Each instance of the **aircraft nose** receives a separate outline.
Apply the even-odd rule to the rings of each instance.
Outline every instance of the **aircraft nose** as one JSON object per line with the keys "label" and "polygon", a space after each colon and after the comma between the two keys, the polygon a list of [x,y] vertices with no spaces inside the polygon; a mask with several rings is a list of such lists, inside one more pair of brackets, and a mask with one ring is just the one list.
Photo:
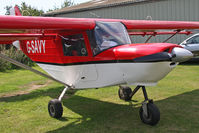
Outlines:
{"label": "aircraft nose", "polygon": [[172,61],[177,62],[184,62],[192,58],[193,56],[192,52],[190,52],[190,51],[183,48],[176,47],[174,48],[173,49],[171,53],[172,55]]}

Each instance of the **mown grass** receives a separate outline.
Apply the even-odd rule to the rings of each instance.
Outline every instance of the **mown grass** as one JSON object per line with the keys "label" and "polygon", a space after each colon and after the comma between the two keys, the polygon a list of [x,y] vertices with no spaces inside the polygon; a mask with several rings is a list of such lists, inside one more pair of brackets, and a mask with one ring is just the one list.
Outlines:
{"label": "mown grass", "polygon": [[[155,103],[159,108],[161,113],[161,121],[154,127],[143,124],[140,120],[138,115],[140,104],[143,99],[143,95],[140,90],[132,99],[139,102],[126,102],[119,99],[117,94],[118,88],[117,86],[95,89],[82,90],[74,92],[69,92],[67,97],[63,98],[63,105],[64,111],[63,118],[59,119],[54,119],[49,116],[47,110],[48,101],[54,98],[57,98],[64,87],[57,83],[51,82],[48,86],[32,91],[28,94],[18,96],[6,97],[7,98],[0,97],[0,132],[16,132],[25,133],[30,132],[34,133],[39,132],[56,132],[79,133],[77,132],[86,133],[133,133],[131,132],[139,133],[170,132],[199,132],[199,103],[199,66],[195,65],[180,65],[165,78],[159,82],[158,86],[152,87],[147,87],[148,94],[150,98],[154,99]],[[8,73],[0,73],[0,95],[10,93],[13,91],[17,92],[22,89],[25,90],[28,83],[35,82],[45,83],[48,80],[25,70],[15,70]],[[24,88],[20,86],[25,86]]]}
{"label": "mown grass", "polygon": [[[38,75],[34,74],[31,71],[19,70],[14,69],[16,70],[12,70],[5,72],[0,72],[0,96],[7,93],[19,90],[23,90],[28,89],[28,84],[32,83],[33,82],[38,83],[36,84],[41,84],[46,82],[48,80]],[[35,68],[41,70],[37,67],[35,67]]]}

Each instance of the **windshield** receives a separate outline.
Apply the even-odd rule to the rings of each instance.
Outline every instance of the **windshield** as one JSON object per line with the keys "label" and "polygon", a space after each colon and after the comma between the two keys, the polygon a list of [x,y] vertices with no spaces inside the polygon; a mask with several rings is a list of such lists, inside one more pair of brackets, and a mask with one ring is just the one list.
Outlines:
{"label": "windshield", "polygon": [[96,22],[96,26],[94,30],[95,40],[96,38],[97,47],[94,51],[94,54],[96,54],[106,49],[120,45],[129,44],[131,43],[131,41],[128,34],[126,29],[122,23],[118,22]]}

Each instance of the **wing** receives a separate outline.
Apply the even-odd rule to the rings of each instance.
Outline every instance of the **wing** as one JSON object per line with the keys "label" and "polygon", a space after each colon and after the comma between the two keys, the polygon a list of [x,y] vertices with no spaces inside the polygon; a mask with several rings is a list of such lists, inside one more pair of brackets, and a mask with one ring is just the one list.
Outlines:
{"label": "wing", "polygon": [[[175,21],[162,21],[140,20],[131,20],[109,19],[99,19],[77,18],[66,18],[44,17],[35,17],[13,16],[0,16],[0,43],[11,42],[17,40],[22,40],[45,39],[50,39],[54,38],[59,34],[63,32],[71,31],[75,31],[88,30],[94,29],[96,20],[97,21],[120,22],[122,22],[126,27],[127,28],[130,35],[140,35],[163,34],[170,34],[175,33],[188,34],[192,33],[190,31],[182,32],[179,31],[186,30],[195,29],[199,29],[199,22],[195,22]],[[158,30],[173,30],[172,32],[164,31],[158,32]]]}
{"label": "wing", "polygon": [[95,25],[95,21],[93,20],[83,19],[63,18],[43,17],[34,17],[14,16],[0,16],[0,43],[11,42],[17,40],[23,40],[44,39],[50,39],[54,38],[60,33],[70,31],[75,31],[88,30],[93,29]]}
{"label": "wing", "polygon": [[179,30],[186,29],[199,29],[199,22],[194,22],[178,21],[159,21],[143,20],[131,20],[133,21],[129,20],[130,21],[126,20],[126,22],[124,19],[123,23],[126,25],[127,29],[136,30],[134,31],[139,30],[152,30],[169,29],[181,29]]}

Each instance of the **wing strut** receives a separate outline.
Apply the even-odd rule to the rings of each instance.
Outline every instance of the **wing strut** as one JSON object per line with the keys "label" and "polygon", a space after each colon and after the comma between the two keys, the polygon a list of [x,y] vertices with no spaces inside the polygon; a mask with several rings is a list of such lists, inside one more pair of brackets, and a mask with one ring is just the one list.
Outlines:
{"label": "wing strut", "polygon": [[154,36],[152,35],[150,36],[149,36],[147,40],[146,39],[145,43],[149,43],[147,42]]}
{"label": "wing strut", "polygon": [[162,42],[165,43],[177,34],[183,30],[177,30],[176,32],[167,39],[164,41]]}
{"label": "wing strut", "polygon": [[69,88],[74,88],[72,86],[67,84],[52,77],[39,71],[28,66],[19,62],[4,55],[0,53],[0,58],[1,58],[11,63],[23,68],[31,71],[37,74],[52,80],[62,84]]}

